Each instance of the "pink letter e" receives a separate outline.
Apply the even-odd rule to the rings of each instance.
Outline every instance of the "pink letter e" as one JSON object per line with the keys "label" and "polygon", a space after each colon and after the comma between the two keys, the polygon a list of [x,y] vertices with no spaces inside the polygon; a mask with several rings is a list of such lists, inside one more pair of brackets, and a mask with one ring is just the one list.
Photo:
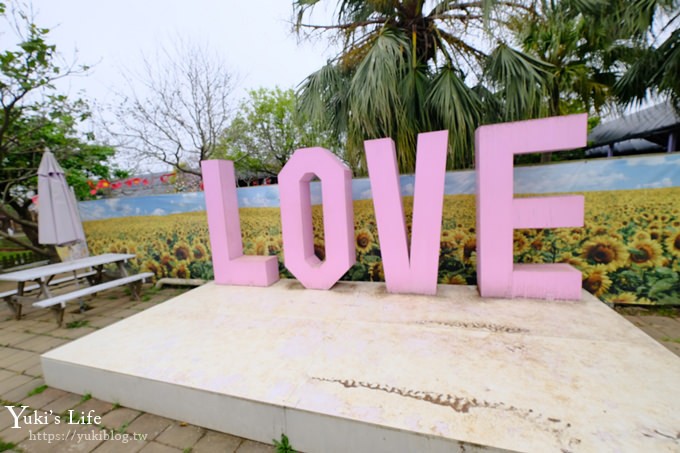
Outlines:
{"label": "pink letter e", "polygon": [[544,299],[568,299],[577,300],[581,298],[581,273],[567,264],[513,264],[513,229],[524,228],[547,228],[584,226],[584,196],[569,196],[530,198],[513,198],[513,155],[518,154],[555,151],[586,146],[587,114],[574,115],[483,126],[476,130],[477,218],[477,275],[480,294],[484,297],[522,297]]}

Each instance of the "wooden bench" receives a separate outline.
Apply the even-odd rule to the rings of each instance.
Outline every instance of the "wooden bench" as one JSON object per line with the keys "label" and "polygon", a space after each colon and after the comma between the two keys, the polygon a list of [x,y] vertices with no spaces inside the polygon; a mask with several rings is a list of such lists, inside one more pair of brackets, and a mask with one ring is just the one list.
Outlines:
{"label": "wooden bench", "polygon": [[67,293],[40,300],[32,304],[36,308],[51,308],[55,310],[58,324],[61,325],[63,321],[63,316],[65,309],[66,302],[81,298],[90,295],[119,286],[126,285],[130,286],[132,297],[139,300],[139,288],[134,283],[143,281],[153,276],[153,273],[146,272],[116,279],[80,289]]}
{"label": "wooden bench", "polygon": [[[67,276],[56,279],[52,279],[48,284],[50,286],[54,286],[70,281],[79,279],[86,278],[96,275],[98,271],[92,270],[80,274]],[[17,295],[18,291],[15,289],[10,291],[0,292],[0,299],[11,300],[12,296]],[[24,290],[24,294],[35,290],[40,288],[40,285],[36,284],[25,286]]]}

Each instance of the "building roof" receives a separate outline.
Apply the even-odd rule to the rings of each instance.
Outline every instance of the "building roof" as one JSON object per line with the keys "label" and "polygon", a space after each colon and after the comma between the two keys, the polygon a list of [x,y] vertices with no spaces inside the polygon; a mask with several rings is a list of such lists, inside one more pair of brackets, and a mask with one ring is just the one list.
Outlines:
{"label": "building roof", "polygon": [[680,130],[680,116],[669,103],[662,103],[616,119],[601,124],[595,127],[588,136],[588,141],[594,146],[601,146],[636,138],[644,138],[662,144],[664,139],[658,136],[665,135],[674,130]]}
{"label": "building roof", "polygon": [[[666,149],[659,144],[643,139],[629,139],[610,145],[603,145],[587,149],[585,153],[586,157],[608,157],[610,150],[614,156],[629,155],[647,153],[657,153],[662,152]],[[609,149],[611,145],[614,149]]]}

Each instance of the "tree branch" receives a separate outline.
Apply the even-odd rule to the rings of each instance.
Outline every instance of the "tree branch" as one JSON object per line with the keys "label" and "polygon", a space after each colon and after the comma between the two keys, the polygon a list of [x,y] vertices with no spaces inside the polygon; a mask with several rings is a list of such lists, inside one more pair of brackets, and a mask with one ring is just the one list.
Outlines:
{"label": "tree branch", "polygon": [[49,252],[49,248],[40,248],[33,245],[29,243],[24,242],[15,237],[10,235],[4,231],[0,230],[0,237],[1,237],[24,248],[35,252],[42,255],[48,256],[52,255]]}

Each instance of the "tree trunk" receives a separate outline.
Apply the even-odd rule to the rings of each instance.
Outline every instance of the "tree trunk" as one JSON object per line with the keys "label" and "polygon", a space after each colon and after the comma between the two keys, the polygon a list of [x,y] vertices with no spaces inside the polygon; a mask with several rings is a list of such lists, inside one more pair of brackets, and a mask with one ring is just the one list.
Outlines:
{"label": "tree trunk", "polygon": [[12,203],[12,210],[14,214],[10,213],[3,209],[8,215],[20,225],[23,232],[30,243],[30,245],[0,230],[0,236],[12,242],[36,253],[44,256],[53,262],[58,262],[59,258],[56,249],[53,245],[44,245],[39,243],[38,225],[34,222],[30,211],[27,205],[20,205],[17,203]]}
{"label": "tree trunk", "polygon": [[[549,107],[549,117],[560,116],[560,110],[559,106],[560,100],[560,92],[558,84],[554,82],[552,87],[551,92]],[[551,162],[552,158],[552,152],[541,153],[541,163],[546,163]]]}

